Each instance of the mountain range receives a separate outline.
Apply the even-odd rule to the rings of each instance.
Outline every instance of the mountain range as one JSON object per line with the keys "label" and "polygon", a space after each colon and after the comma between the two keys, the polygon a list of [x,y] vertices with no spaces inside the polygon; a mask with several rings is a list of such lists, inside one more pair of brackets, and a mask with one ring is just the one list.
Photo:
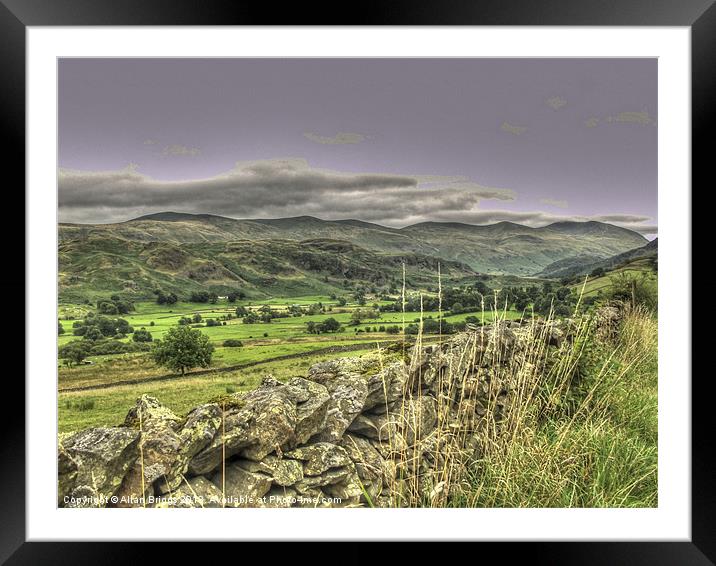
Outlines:
{"label": "mountain range", "polygon": [[439,261],[445,278],[456,281],[482,274],[544,277],[546,272],[556,272],[562,262],[594,263],[647,245],[648,241],[638,233],[606,223],[594,222],[560,222],[537,228],[506,222],[480,226],[459,223],[427,222],[396,228],[355,220],[328,221],[308,216],[274,219],[233,219],[215,215],[162,212],[115,224],[59,224],[60,294],[81,295],[90,289],[95,292],[116,292],[127,290],[143,295],[152,289],[191,289],[197,287],[269,289],[273,286],[287,293],[327,291],[344,287],[347,281],[362,281],[380,286],[401,279],[403,261],[413,284],[421,285],[421,271],[428,268],[432,277]]}

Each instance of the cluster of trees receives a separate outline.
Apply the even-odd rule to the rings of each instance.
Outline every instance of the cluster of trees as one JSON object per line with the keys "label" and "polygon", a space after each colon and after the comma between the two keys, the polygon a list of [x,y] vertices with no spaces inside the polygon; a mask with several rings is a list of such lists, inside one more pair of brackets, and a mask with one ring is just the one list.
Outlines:
{"label": "cluster of trees", "polygon": [[178,302],[178,298],[176,294],[172,292],[166,293],[161,290],[155,290],[154,293],[156,296],[156,300],[157,304],[166,304],[170,305],[174,304]]}
{"label": "cluster of trees", "polygon": [[233,303],[237,300],[243,300],[246,296],[244,292],[242,291],[232,291],[227,294],[227,299],[229,303]]}
{"label": "cluster of trees", "polygon": [[352,312],[350,321],[350,325],[356,326],[367,320],[374,320],[380,318],[380,311],[376,308],[369,307],[367,308],[357,308]]}
{"label": "cluster of trees", "polygon": [[69,367],[80,364],[89,356],[109,355],[145,351],[149,351],[149,344],[141,342],[124,342],[114,339],[105,339],[96,341],[82,340],[74,340],[62,346],[58,349],[58,358],[63,359],[65,364]]}
{"label": "cluster of trees", "polygon": [[[206,335],[187,326],[178,326],[170,329],[163,339],[155,341],[152,348],[149,344],[152,340],[151,334],[144,328],[135,331],[134,342],[124,342],[114,339],[107,339],[95,341],[89,340],[75,340],[59,348],[58,355],[69,367],[82,363],[88,356],[114,354],[143,351],[151,351],[151,355],[156,364],[183,374],[189,369],[196,367],[206,367],[210,365],[214,348]],[[225,346],[242,346],[241,342],[237,340],[226,340]]]}
{"label": "cluster of trees", "polygon": [[118,295],[113,295],[108,299],[101,299],[97,301],[96,305],[98,313],[108,315],[127,314],[130,312],[134,311],[134,304],[130,301],[122,298]]}
{"label": "cluster of trees", "polygon": [[320,322],[310,321],[306,322],[307,332],[311,334],[318,334],[332,332],[337,332],[341,330],[341,325],[336,319],[332,318],[328,318]]}
{"label": "cluster of trees", "polygon": [[196,313],[191,317],[181,317],[178,321],[179,326],[188,326],[194,324],[198,324],[202,322],[203,318],[200,313]]}
{"label": "cluster of trees", "polygon": [[[216,293],[207,291],[196,291],[191,293],[188,299],[191,302],[216,304],[218,300],[218,296]],[[172,292],[167,293],[162,290],[158,289],[154,291],[157,304],[166,304],[171,305],[177,303],[179,300],[178,296]],[[238,300],[243,300],[246,296],[243,291],[236,290],[228,293],[226,297],[229,303],[234,303]]]}
{"label": "cluster of trees", "polygon": [[258,310],[254,311],[249,310],[244,307],[238,307],[236,311],[238,316],[242,317],[242,322],[245,324],[270,323],[273,319],[282,318],[287,318],[293,316],[287,311],[281,311],[272,309],[270,305],[263,305]]}
{"label": "cluster of trees", "polygon": [[73,334],[77,336],[81,336],[86,340],[96,341],[104,338],[111,337],[121,338],[135,331],[124,318],[113,318],[92,313],[89,313],[82,321],[76,321],[73,325]]}
{"label": "cluster of trees", "polygon": [[216,293],[205,291],[196,291],[191,293],[189,300],[190,302],[201,303],[209,303],[214,304],[218,301],[218,296]]}
{"label": "cluster of trees", "polygon": [[[546,315],[552,310],[556,316],[567,316],[572,312],[576,301],[576,296],[569,287],[549,282],[542,285],[514,286],[499,290],[490,289],[483,281],[477,281],[472,285],[456,288],[443,289],[442,299],[436,296],[426,296],[412,295],[405,298],[405,311],[434,312],[440,310],[454,314],[459,314],[467,312],[501,310],[506,309],[523,311],[531,305],[538,314]],[[382,310],[398,312],[403,311],[402,297],[381,308]]]}

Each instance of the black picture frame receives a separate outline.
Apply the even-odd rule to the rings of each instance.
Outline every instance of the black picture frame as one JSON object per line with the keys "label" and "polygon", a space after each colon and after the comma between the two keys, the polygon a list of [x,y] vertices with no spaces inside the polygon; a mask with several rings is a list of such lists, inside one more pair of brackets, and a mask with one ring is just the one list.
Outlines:
{"label": "black picture frame", "polygon": [[[17,188],[25,184],[25,171],[19,164],[25,160],[25,35],[27,26],[180,25],[424,25],[685,26],[692,28],[692,185],[705,185],[711,169],[707,138],[713,122],[710,104],[716,97],[716,7],[711,0],[519,0],[494,0],[478,2],[469,0],[362,2],[353,6],[337,3],[327,7],[302,3],[276,5],[227,0],[113,0],[0,0],[0,60],[2,83],[0,90],[0,118],[7,148],[0,154],[7,177],[6,199],[15,194],[15,217],[25,206]],[[692,542],[600,542],[480,543],[489,551],[497,551],[503,557],[540,564],[713,564],[716,560],[716,539],[713,424],[707,419],[712,412],[709,390],[710,371],[692,381]],[[25,543],[25,451],[25,423],[24,388],[16,372],[7,369],[4,381],[5,409],[17,411],[5,413],[0,454],[0,561],[9,564],[43,564],[128,563],[155,559],[157,553],[165,563],[186,552],[185,545],[156,545],[132,543]],[[355,562],[374,553],[370,550],[358,552],[333,551],[323,545],[321,553],[336,560]],[[24,291],[24,281],[19,272],[13,280],[0,283],[5,292],[17,296]],[[14,265],[21,264],[23,250],[8,242],[17,241],[5,240]],[[31,338],[31,327],[26,320],[27,338]],[[295,557],[304,552],[296,549],[290,553]],[[692,376],[672,376],[688,380]]]}

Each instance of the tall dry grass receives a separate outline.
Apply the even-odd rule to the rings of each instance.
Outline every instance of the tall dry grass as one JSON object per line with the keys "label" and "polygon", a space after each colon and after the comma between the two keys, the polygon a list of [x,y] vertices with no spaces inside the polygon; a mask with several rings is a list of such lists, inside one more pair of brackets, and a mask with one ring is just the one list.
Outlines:
{"label": "tall dry grass", "polygon": [[[437,428],[421,443],[406,443],[405,436],[422,437],[420,413],[414,407],[422,402],[422,358],[414,354],[410,360],[410,370],[417,382],[398,407],[385,408],[390,417],[383,427],[397,471],[388,491],[391,506],[468,507],[654,507],[657,503],[657,322],[648,309],[626,306],[616,336],[598,332],[592,314],[581,311],[578,305],[571,323],[573,339],[563,341],[559,348],[549,347],[547,333],[553,321],[550,314],[542,324],[525,324],[517,330],[520,346],[507,362],[500,344],[487,345],[488,369],[476,375],[472,362],[486,339],[486,333],[475,332],[468,334],[458,354],[445,355],[446,368],[437,374]],[[482,415],[477,415],[474,408],[485,398],[478,395],[481,386],[506,388],[508,394],[491,395]],[[504,311],[493,313],[496,337],[505,323]],[[414,352],[422,351],[422,316]]]}

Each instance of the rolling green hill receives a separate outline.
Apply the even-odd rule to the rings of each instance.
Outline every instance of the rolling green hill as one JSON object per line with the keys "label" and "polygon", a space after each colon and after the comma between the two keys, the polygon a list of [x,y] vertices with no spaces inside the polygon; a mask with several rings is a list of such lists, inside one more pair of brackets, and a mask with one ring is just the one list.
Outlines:
{"label": "rolling green hill", "polygon": [[658,238],[643,246],[606,258],[601,258],[588,254],[574,256],[552,263],[539,273],[538,276],[549,278],[558,278],[571,277],[589,274],[596,269],[601,269],[605,271],[612,270],[620,266],[639,259],[651,260],[656,261],[658,254]]}
{"label": "rolling green hill", "polygon": [[483,226],[454,223],[425,222],[398,229],[355,220],[326,221],[307,216],[267,220],[240,220],[211,215],[199,215],[167,212],[145,216],[122,223],[97,225],[61,224],[59,230],[60,244],[74,243],[75,248],[91,243],[93,238],[123,240],[133,243],[157,243],[179,245],[226,243],[245,240],[259,242],[270,241],[337,240],[377,254],[429,256],[462,263],[479,273],[531,276],[539,273],[555,262],[580,255],[589,256],[595,260],[604,259],[643,246],[647,242],[644,237],[630,230],[599,222],[562,222],[539,228],[534,228],[506,222]]}
{"label": "rolling green hill", "polygon": [[406,282],[412,288],[435,287],[438,261],[445,282],[457,283],[478,276],[469,266],[457,262],[441,261],[435,257],[411,253],[399,255],[374,252],[344,241],[317,239],[300,241],[282,240],[260,240],[208,241],[200,243],[183,243],[129,240],[99,230],[90,232],[83,238],[61,240],[59,247],[59,294],[62,301],[90,300],[116,293],[124,293],[137,299],[152,298],[155,288],[184,297],[193,291],[208,289],[220,295],[233,290],[240,290],[254,297],[344,293],[358,285],[380,288],[402,285],[402,264],[406,263]]}

